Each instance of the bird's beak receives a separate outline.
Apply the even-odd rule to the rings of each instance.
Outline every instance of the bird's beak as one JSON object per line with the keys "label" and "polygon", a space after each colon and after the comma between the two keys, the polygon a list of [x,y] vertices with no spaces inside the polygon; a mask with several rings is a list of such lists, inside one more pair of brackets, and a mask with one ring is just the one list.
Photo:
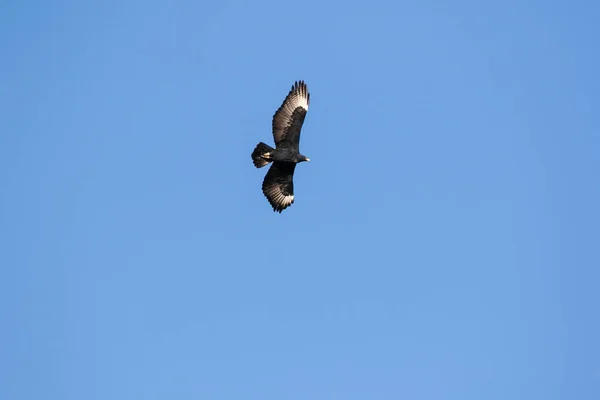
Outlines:
{"label": "bird's beak", "polygon": [[309,158],[305,158],[308,163],[310,160]]}

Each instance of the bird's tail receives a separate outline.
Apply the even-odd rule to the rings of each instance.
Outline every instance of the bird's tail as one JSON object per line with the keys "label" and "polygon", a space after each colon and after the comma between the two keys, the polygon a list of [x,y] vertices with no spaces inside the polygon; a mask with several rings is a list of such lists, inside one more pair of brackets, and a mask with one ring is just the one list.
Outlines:
{"label": "bird's tail", "polygon": [[265,165],[269,164],[269,161],[265,160],[262,156],[262,155],[271,151],[275,149],[266,144],[262,142],[260,142],[255,148],[251,155],[252,157],[253,162],[256,168],[260,168],[265,166]]}

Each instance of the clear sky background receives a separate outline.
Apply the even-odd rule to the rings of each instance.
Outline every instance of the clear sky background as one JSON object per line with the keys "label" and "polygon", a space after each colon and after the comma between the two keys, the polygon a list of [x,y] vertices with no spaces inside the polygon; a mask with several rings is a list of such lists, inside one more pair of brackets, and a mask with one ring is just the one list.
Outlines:
{"label": "clear sky background", "polygon": [[[600,398],[600,254],[600,155],[600,3],[593,1],[256,1],[3,1],[0,7],[0,320],[0,399],[131,399],[317,400],[408,399],[488,400],[541,399],[596,400]],[[300,151],[312,160],[296,168],[296,203],[280,215],[273,212],[260,190],[266,169],[255,170],[249,155],[258,141],[272,143],[271,118],[296,79],[305,79],[311,92],[311,106],[303,128]]]}

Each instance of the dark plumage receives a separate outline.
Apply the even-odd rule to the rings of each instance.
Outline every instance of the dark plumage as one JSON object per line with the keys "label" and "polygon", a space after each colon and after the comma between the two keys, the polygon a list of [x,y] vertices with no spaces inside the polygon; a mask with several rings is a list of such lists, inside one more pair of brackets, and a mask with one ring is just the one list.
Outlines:
{"label": "dark plumage", "polygon": [[273,163],[265,177],[262,186],[263,193],[275,211],[280,213],[294,202],[293,175],[297,163],[310,160],[299,152],[300,133],[310,102],[310,95],[304,81],[296,81],[280,107],[273,116],[272,123],[273,136],[276,147],[275,149],[261,141],[251,154],[255,167],[260,168]]}

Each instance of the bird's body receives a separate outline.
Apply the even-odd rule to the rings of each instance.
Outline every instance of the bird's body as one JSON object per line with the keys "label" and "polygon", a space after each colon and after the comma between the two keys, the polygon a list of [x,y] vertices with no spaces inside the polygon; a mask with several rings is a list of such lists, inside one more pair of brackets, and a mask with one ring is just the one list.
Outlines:
{"label": "bird's body", "polygon": [[294,149],[285,147],[281,147],[272,150],[268,152],[261,155],[262,158],[268,161],[275,162],[287,162],[296,163],[300,162],[305,161],[303,156],[298,152]]}
{"label": "bird's body", "polygon": [[262,142],[257,145],[251,156],[254,164],[258,169],[271,163],[273,163],[265,177],[262,186],[263,193],[275,211],[280,213],[294,202],[293,176],[297,162],[311,161],[299,152],[299,145],[300,133],[310,102],[310,96],[304,81],[296,81],[280,108],[274,113],[272,123],[273,133],[276,149]]}

